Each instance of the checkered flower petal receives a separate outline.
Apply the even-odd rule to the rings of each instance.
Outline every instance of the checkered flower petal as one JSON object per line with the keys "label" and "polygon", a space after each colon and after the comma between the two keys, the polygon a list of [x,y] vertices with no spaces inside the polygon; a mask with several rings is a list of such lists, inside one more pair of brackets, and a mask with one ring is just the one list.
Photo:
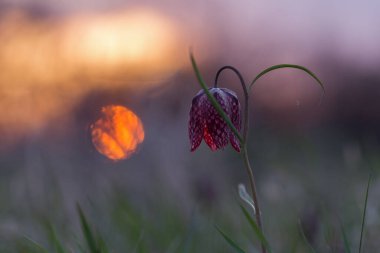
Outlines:
{"label": "checkered flower petal", "polygon": [[198,147],[201,143],[204,132],[204,128],[203,111],[202,112],[203,105],[207,99],[208,98],[202,95],[204,94],[199,93],[193,98],[190,112],[189,129],[189,137],[191,145],[191,152],[198,148]]}
{"label": "checkered flower petal", "polygon": [[[190,112],[189,129],[189,135],[191,146],[191,151],[194,151],[200,144],[203,138],[212,151],[224,148],[230,141],[233,148],[240,153],[240,147],[238,139],[234,135],[226,123],[208,99],[206,95],[202,89],[193,99]],[[213,95],[224,111],[231,120],[235,127],[240,131],[241,127],[240,104],[235,93],[225,88],[212,88],[208,91]]]}
{"label": "checkered flower petal", "polygon": [[[204,138],[207,145],[214,151],[220,149],[224,147],[228,144],[229,130],[228,126],[208,99],[204,107],[205,111],[204,112],[205,125],[204,132]],[[216,88],[211,88],[210,92],[221,106],[224,111],[228,116],[230,113],[228,106],[228,99],[226,95]]]}
{"label": "checkered flower petal", "polygon": [[[225,93],[227,95],[228,99],[228,103],[230,106],[231,113],[229,115],[232,122],[236,129],[240,132],[241,130],[241,117],[240,113],[241,109],[239,101],[236,94],[233,92],[222,88],[222,90],[226,90]],[[240,152],[240,144],[238,139],[232,131],[230,131],[229,136],[230,142],[234,149],[238,152]]]}

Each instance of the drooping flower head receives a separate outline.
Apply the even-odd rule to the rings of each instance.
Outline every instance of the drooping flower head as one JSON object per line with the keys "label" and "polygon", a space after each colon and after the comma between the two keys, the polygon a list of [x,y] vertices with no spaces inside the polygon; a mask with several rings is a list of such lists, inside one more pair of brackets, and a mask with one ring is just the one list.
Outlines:
{"label": "drooping flower head", "polygon": [[[201,143],[203,138],[212,151],[215,151],[224,147],[230,142],[234,149],[238,152],[240,152],[240,148],[239,141],[209,100],[203,89],[193,98],[190,112],[189,129],[189,135],[191,146],[191,151],[196,150]],[[229,118],[237,130],[240,131],[241,129],[240,103],[235,93],[229,89],[223,88],[210,88],[209,91],[215,98]]]}

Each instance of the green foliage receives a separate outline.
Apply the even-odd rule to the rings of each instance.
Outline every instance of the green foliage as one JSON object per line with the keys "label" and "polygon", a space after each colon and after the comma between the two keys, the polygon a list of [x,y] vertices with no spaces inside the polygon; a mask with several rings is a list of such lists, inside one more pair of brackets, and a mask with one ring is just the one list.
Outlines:
{"label": "green foliage", "polygon": [[298,225],[299,232],[303,241],[307,247],[309,251],[309,252],[314,253],[316,253],[315,249],[313,247],[308,240],[306,236],[303,228],[301,222],[299,222]]}
{"label": "green foliage", "polygon": [[[181,218],[177,209],[166,204],[158,205],[154,213],[158,215],[151,218],[130,202],[126,196],[113,197],[109,204],[98,203],[105,208],[98,210],[100,215],[108,219],[110,223],[105,228],[96,217],[96,208],[92,209],[91,216],[78,205],[77,210],[77,215],[74,220],[79,220],[81,231],[75,231],[73,224],[67,224],[71,234],[68,238],[63,232],[62,228],[56,220],[38,218],[38,223],[43,225],[35,228],[44,228],[39,236],[32,234],[13,241],[13,247],[6,248],[0,244],[0,252],[15,253],[91,253],[95,252],[100,253],[127,252],[136,253],[155,252],[178,253],[203,252],[230,252],[229,250],[239,253],[246,252],[255,252],[251,246],[250,250],[243,248],[250,244],[252,232],[254,237],[266,246],[269,253],[271,248],[265,235],[261,233],[249,209],[240,206],[244,218],[230,219],[228,215],[222,214],[215,218],[224,220],[223,229],[211,227],[209,231],[206,227],[210,222],[208,214],[197,212],[193,213],[188,221]],[[330,209],[326,207],[324,221],[320,220],[318,225],[321,227],[320,232],[331,239],[326,238],[325,242],[319,241],[319,248],[316,240],[312,244],[308,242],[302,228],[298,227],[298,234],[293,232],[292,228],[276,223],[276,226],[282,226],[281,230],[284,230],[289,241],[294,241],[278,252],[318,252],[325,247],[329,247],[333,253],[339,250],[350,253],[353,239],[348,236],[353,234],[351,229],[359,226],[345,226],[338,222],[334,223]],[[368,205],[369,185],[368,183],[365,194],[364,208]],[[288,215],[284,213],[284,217],[276,216],[274,220],[287,219]],[[117,241],[117,236],[121,239],[122,244]],[[46,235],[46,240],[42,239],[41,235]],[[276,241],[272,239],[272,244],[277,245]],[[336,245],[328,245],[328,243],[339,243]],[[357,225],[361,225],[355,217]],[[242,220],[243,224],[236,226]],[[324,237],[319,234],[321,240]]]}
{"label": "green foliage", "polygon": [[55,229],[51,223],[47,221],[47,224],[46,224],[48,232],[49,236],[48,234],[50,240],[54,246],[56,253],[65,253],[67,252],[64,248],[62,244],[59,239],[58,240],[57,234]]}
{"label": "green foliage", "polygon": [[348,238],[345,230],[342,224],[341,225],[341,229],[344,245],[345,253],[351,253],[351,250]]}
{"label": "green foliage", "polygon": [[30,244],[31,248],[28,249],[29,252],[33,252],[48,253],[48,250],[47,250],[41,245],[37,242],[30,238],[25,236],[24,238],[27,243]]}
{"label": "green foliage", "polygon": [[372,174],[370,174],[368,179],[366,191],[365,195],[365,199],[363,213],[361,227],[360,239],[359,248],[359,253],[361,253],[362,247],[363,238],[364,230],[365,221],[366,215],[366,211],[368,203],[368,198],[370,185],[372,177]]}
{"label": "green foliage", "polygon": [[222,236],[231,247],[238,253],[244,253],[246,252],[239,247],[241,246],[237,246],[239,245],[225,233],[219,228],[216,225],[215,227],[217,230]]}
{"label": "green foliage", "polygon": [[272,252],[269,244],[268,241],[263,233],[260,229],[256,222],[254,221],[249,213],[244,206],[240,205],[242,211],[244,215],[244,216],[253,230],[255,234],[259,240],[266,248],[270,253]]}
{"label": "green foliage", "polygon": [[[100,253],[104,252],[101,249],[100,245],[104,245],[104,243],[100,243],[99,241],[100,237],[96,238],[94,233],[93,233],[91,228],[87,221],[86,217],[82,210],[82,209],[78,203],[77,208],[78,212],[80,221],[82,227],[82,231],[88,247],[90,251],[90,253]],[[98,241],[96,240],[97,238],[98,240]],[[103,242],[102,239],[101,242]]]}

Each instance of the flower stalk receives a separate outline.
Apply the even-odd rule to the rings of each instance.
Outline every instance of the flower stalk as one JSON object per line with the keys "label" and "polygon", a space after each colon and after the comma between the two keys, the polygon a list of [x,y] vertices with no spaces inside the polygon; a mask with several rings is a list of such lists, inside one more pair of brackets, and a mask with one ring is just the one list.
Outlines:
{"label": "flower stalk", "polygon": [[[239,71],[235,68],[231,66],[224,66],[218,71],[215,78],[214,87],[217,87],[218,79],[223,70],[230,70],[234,72],[238,77],[243,90],[244,96],[244,102],[243,133],[243,137],[242,135],[243,140],[241,144],[242,148],[242,155],[245,168],[247,172],[251,191],[255,212],[255,219],[258,226],[262,233],[264,234],[262,225],[261,212],[259,201],[257,195],[256,185],[252,167],[249,160],[247,148],[247,143],[249,124],[249,93],[247,87],[243,78]],[[262,241],[261,246],[262,253],[266,253],[266,247]]]}
{"label": "flower stalk", "polygon": [[[255,220],[262,234],[263,234],[263,227],[262,223],[261,212],[257,195],[256,185],[254,175],[250,161],[249,161],[247,145],[249,124],[249,92],[257,80],[264,75],[274,70],[284,68],[292,68],[299,69],[305,72],[315,79],[323,90],[323,94],[326,92],[322,83],[313,72],[302,66],[290,64],[285,64],[275,65],[268,68],[259,73],[247,87],[244,80],[238,69],[231,66],[225,66],[220,69],[219,70],[216,75],[214,84],[214,88],[217,88],[218,78],[223,71],[228,69],[234,72],[238,77],[244,93],[244,105],[243,128],[242,135],[238,130],[233,123],[230,118],[209,90],[202,77],[195,61],[193,54],[190,52],[191,63],[199,83],[207,97],[213,106],[239,141],[240,143],[240,148],[243,160],[248,176],[255,212]],[[265,243],[261,241],[261,253],[267,253],[267,248]]]}

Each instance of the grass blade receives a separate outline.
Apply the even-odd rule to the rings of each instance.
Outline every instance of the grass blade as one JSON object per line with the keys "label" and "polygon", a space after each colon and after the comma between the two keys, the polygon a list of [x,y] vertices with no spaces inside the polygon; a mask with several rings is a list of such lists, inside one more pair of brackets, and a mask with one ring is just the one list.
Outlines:
{"label": "grass blade", "polygon": [[139,250],[141,245],[143,241],[144,235],[144,230],[142,230],[140,234],[138,239],[134,248],[134,252],[133,250],[134,253],[140,252],[140,250]]}
{"label": "grass blade", "polygon": [[47,249],[46,249],[41,245],[32,239],[26,236],[24,236],[24,239],[35,247],[41,252],[45,253],[49,253]]}
{"label": "grass blade", "polygon": [[343,224],[341,224],[341,229],[344,245],[345,253],[351,253],[351,251],[349,243],[347,236],[347,235],[343,226]]}
{"label": "grass blade", "polygon": [[316,253],[315,249],[313,248],[311,244],[307,238],[307,236],[305,234],[304,230],[302,226],[301,221],[299,221],[298,224],[299,231],[301,235],[303,241],[312,253]]}
{"label": "grass blade", "polygon": [[103,238],[99,236],[98,238],[99,246],[99,251],[103,253],[109,253],[108,247],[107,246]]}
{"label": "grass blade", "polygon": [[47,236],[50,243],[54,248],[54,252],[59,253],[66,253],[66,251],[63,245],[59,239],[55,228],[51,221],[45,217],[41,216],[38,217],[38,218],[45,229],[46,233]]}
{"label": "grass blade", "polygon": [[51,223],[49,221],[48,226],[50,237],[52,241],[54,246],[57,253],[64,253],[66,252],[63,246],[59,240],[55,229]]}
{"label": "grass blade", "polygon": [[188,253],[190,252],[193,239],[195,231],[196,225],[196,217],[195,210],[194,208],[191,215],[191,219],[185,236],[183,242],[181,246],[181,250],[178,252],[184,253]]}
{"label": "grass blade", "polygon": [[83,233],[86,241],[91,253],[101,253],[96,243],[95,238],[93,234],[85,216],[79,204],[77,204],[77,210],[79,215]]}
{"label": "grass blade", "polygon": [[361,228],[360,238],[359,249],[359,253],[361,253],[363,237],[364,229],[365,222],[366,212],[368,201],[369,189],[372,176],[370,173],[368,180],[366,191],[365,198],[363,214]]}
{"label": "grass blade", "polygon": [[248,221],[250,225],[254,231],[257,237],[260,241],[265,247],[268,251],[270,253],[272,252],[269,244],[268,241],[265,236],[260,229],[257,224],[252,218],[248,211],[246,210],[244,206],[240,205],[242,211],[245,217]]}
{"label": "grass blade", "polygon": [[218,231],[228,243],[237,253],[245,253],[245,251],[240,248],[237,244],[236,242],[235,242],[228,236],[219,228],[216,225],[215,227]]}

